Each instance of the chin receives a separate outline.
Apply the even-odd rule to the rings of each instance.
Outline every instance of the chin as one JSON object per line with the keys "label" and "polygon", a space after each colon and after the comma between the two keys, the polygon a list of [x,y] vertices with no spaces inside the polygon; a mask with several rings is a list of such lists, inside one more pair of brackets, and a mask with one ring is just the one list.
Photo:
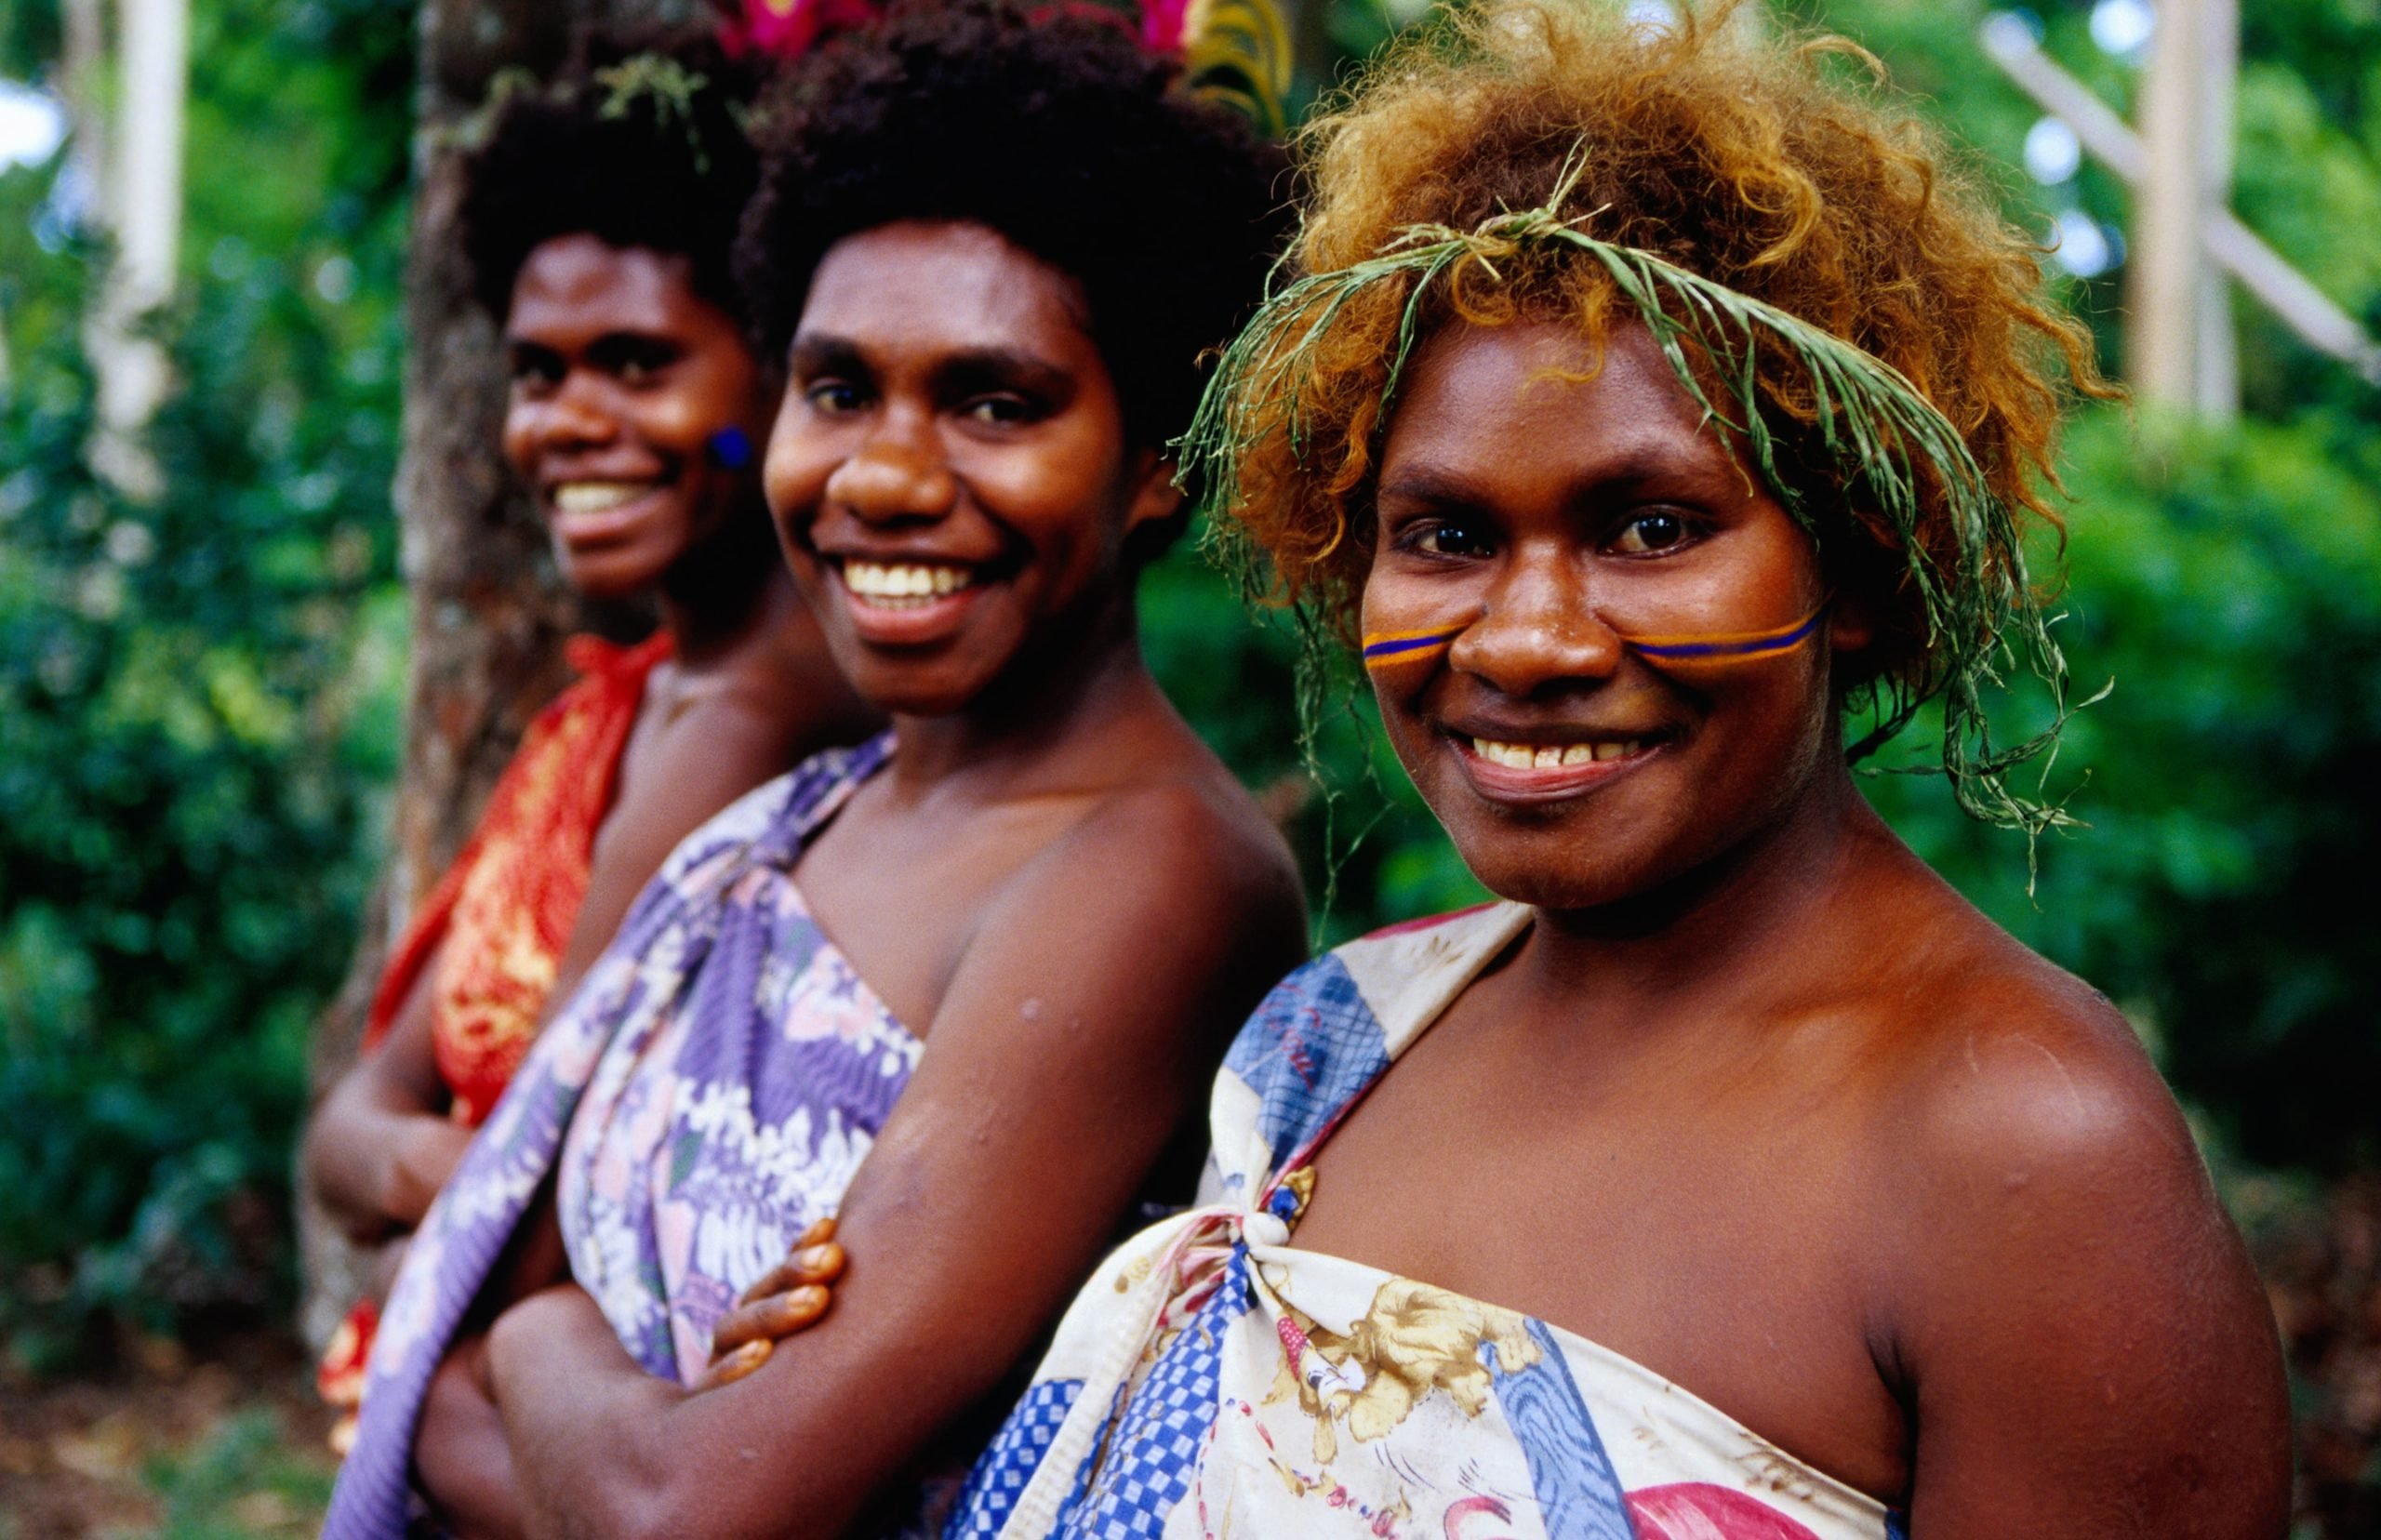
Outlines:
{"label": "chin", "polygon": [[1598,909],[1641,896],[1656,884],[1656,880],[1616,865],[1590,863],[1592,870],[1553,868],[1535,862],[1511,858],[1478,859],[1457,848],[1475,878],[1497,898],[1551,911],[1574,911]]}
{"label": "chin", "polygon": [[856,660],[845,654],[834,657],[838,668],[854,690],[876,710],[890,715],[931,719],[955,715],[967,710],[982,695],[982,680],[955,678],[947,669],[886,663],[866,657]]}
{"label": "chin", "polygon": [[598,603],[623,603],[635,601],[653,591],[658,584],[658,576],[641,569],[625,574],[611,566],[600,564],[566,564],[561,569],[564,580],[579,597]]}
{"label": "chin", "polygon": [[1640,897],[1676,878],[1686,864],[1685,853],[1631,838],[1627,819],[1580,817],[1587,809],[1575,805],[1510,815],[1474,804],[1441,820],[1462,860],[1480,883],[1499,898],[1550,910],[1588,910]]}
{"label": "chin", "polygon": [[647,560],[642,553],[623,551],[576,554],[566,551],[556,551],[556,565],[563,579],[578,595],[602,604],[635,600],[656,590],[667,570],[667,565]]}

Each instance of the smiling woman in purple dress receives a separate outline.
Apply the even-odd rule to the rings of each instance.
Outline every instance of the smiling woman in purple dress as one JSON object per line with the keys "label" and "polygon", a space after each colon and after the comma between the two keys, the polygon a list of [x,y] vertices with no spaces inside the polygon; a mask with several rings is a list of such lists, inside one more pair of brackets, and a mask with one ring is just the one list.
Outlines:
{"label": "smiling woman in purple dress", "polygon": [[[1303,947],[1302,902],[1289,851],[1250,797],[1167,703],[1140,656],[1136,579],[1183,516],[1167,447],[1196,405],[1200,359],[1254,301],[1281,232],[1269,185],[1277,161],[1230,113],[1181,92],[1177,69],[1100,12],[928,5],[798,66],[765,142],[774,170],[746,237],[747,288],[791,382],[765,452],[765,481],[784,556],[845,677],[894,726],[862,748],[821,755],[714,818],[680,845],[525,1065],[424,1227],[392,1294],[329,1533],[386,1534],[416,1502],[463,1533],[840,1533],[876,1497],[908,1515],[951,1489],[918,1480],[938,1437],[1009,1374],[1151,1185],[1187,1197],[1204,1142],[1195,1114],[1230,1032]],[[739,1379],[700,1391],[721,1317],[825,1215],[871,1260],[845,1281],[836,1310]]]}

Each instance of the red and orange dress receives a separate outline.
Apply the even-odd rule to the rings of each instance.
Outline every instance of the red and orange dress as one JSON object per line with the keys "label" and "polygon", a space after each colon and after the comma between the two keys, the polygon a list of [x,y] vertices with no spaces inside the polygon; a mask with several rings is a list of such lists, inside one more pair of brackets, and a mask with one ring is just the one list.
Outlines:
{"label": "red and orange dress", "polygon": [[[478,1127],[508,1083],[534,1037],[586,894],[593,841],[611,803],[619,765],[652,670],[672,649],[666,631],[633,647],[619,647],[588,636],[571,640],[565,654],[581,677],[536,716],[500,778],[471,839],[414,916],[378,984],[366,1026],[365,1051],[376,1047],[433,956],[438,967],[431,982],[434,1057],[456,1122]],[[352,1432],[378,1316],[373,1303],[360,1301],[334,1335],[318,1368],[318,1389],[343,1415],[334,1444]]]}

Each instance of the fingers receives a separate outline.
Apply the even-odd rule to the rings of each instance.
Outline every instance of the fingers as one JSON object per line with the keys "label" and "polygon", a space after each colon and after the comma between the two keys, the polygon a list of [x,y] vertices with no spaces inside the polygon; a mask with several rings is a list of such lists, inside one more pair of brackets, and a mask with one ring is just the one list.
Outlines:
{"label": "fingers", "polygon": [[744,1342],[733,1350],[714,1359],[692,1387],[695,1393],[721,1387],[749,1375],[766,1361],[774,1350],[774,1342],[765,1336]]}
{"label": "fingers", "polygon": [[796,1239],[791,1255],[740,1294],[738,1305],[720,1320],[713,1332],[712,1361],[694,1386],[697,1391],[721,1387],[747,1376],[767,1361],[778,1340],[804,1330],[824,1314],[832,1297],[827,1286],[844,1274],[847,1260],[843,1248],[832,1241],[837,1223],[831,1216],[813,1224]]}
{"label": "fingers", "polygon": [[826,1310],[831,1297],[828,1288],[810,1284],[738,1307],[720,1319],[714,1330],[712,1351],[715,1358],[737,1350],[757,1339],[778,1340],[812,1325]]}
{"label": "fingers", "polygon": [[842,1276],[847,1261],[843,1247],[831,1241],[808,1245],[809,1235],[806,1231],[798,1249],[739,1295],[739,1305],[749,1305],[806,1286],[831,1283]]}

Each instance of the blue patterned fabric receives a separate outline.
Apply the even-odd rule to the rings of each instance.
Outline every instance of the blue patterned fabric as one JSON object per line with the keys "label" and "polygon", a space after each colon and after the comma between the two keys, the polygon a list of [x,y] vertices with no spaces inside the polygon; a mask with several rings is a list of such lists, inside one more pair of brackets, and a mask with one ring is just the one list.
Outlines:
{"label": "blue patterned fabric", "polygon": [[1230,1323],[1248,1309],[1245,1248],[1236,1248],[1228,1263],[1224,1281],[1158,1356],[1134,1388],[1114,1427],[1106,1459],[1093,1470],[1089,1484],[1062,1515],[1060,1533],[1071,1540],[1115,1536],[1156,1536],[1187,1489],[1207,1434],[1217,1415],[1218,1376],[1214,1347]]}
{"label": "blue patterned fabric", "polygon": [[1382,1029],[1344,963],[1335,955],[1327,955],[1295,971],[1268,995],[1238,1035],[1227,1055],[1225,1069],[1257,1093],[1263,1102],[1257,1127],[1278,1165],[1323,1129],[1336,1113],[1385,1070],[1389,1062]]}
{"label": "blue patterned fabric", "polygon": [[971,1472],[954,1508],[945,1540],[997,1534],[1018,1496],[1033,1475],[1083,1387],[1079,1379],[1047,1381],[1032,1386],[1004,1422]]}
{"label": "blue patterned fabric", "polygon": [[1532,1320],[1524,1327],[1542,1353],[1537,1361],[1515,1373],[1502,1371],[1497,1354],[1486,1355],[1498,1400],[1526,1457],[1549,1540],[1635,1540],[1625,1506],[1625,1495],[1591,1415],[1571,1374],[1561,1348],[1542,1322]]}

